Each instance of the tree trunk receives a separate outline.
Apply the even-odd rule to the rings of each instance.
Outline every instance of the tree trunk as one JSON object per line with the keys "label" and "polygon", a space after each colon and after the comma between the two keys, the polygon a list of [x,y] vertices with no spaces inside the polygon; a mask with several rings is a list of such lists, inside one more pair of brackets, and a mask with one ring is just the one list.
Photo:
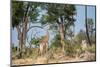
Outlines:
{"label": "tree trunk", "polygon": [[18,38],[19,41],[17,50],[17,54],[18,58],[21,58],[21,50],[22,46],[21,48],[22,40],[22,35],[21,28],[18,26],[17,26]]}
{"label": "tree trunk", "polygon": [[64,49],[65,45],[64,38],[64,26],[62,22],[59,26],[60,35],[61,39],[62,49],[63,53],[65,50]]}
{"label": "tree trunk", "polygon": [[23,38],[22,36],[23,40],[22,46],[23,44],[22,49],[22,55],[24,55],[25,51],[26,38],[27,34],[26,36],[27,32],[27,27],[28,21],[28,17],[26,15],[23,27],[23,29],[22,34],[23,32]]}
{"label": "tree trunk", "polygon": [[23,56],[23,32],[21,32],[20,41],[20,58],[24,57]]}
{"label": "tree trunk", "polygon": [[30,5],[30,3],[28,3],[25,14],[23,20],[23,24],[22,28],[23,26],[22,30],[21,43],[21,57],[25,56],[24,55],[25,50],[26,38],[27,34],[26,36],[27,32],[27,28],[28,20],[28,12]]}
{"label": "tree trunk", "polygon": [[85,18],[86,17],[85,21],[86,19],[85,23],[86,29],[86,33],[89,44],[91,47],[91,42],[89,36],[88,28],[87,21],[87,6],[85,6],[85,16],[86,14]]}
{"label": "tree trunk", "polygon": [[[20,31],[19,26],[15,27],[17,28],[18,36],[18,41],[20,38],[19,39],[20,36]],[[18,43],[17,54],[19,54],[19,52],[20,42]]]}
{"label": "tree trunk", "polygon": [[23,22],[21,28],[19,25],[15,28],[17,28],[18,36],[19,44],[19,48],[17,50],[19,57],[19,58],[23,58],[24,53],[23,53],[25,50],[24,46],[25,48],[26,38],[27,30],[28,18],[28,12],[30,5],[30,3],[28,3],[25,13],[24,17],[23,18]]}
{"label": "tree trunk", "polygon": [[[17,51],[19,55],[19,58],[23,58],[24,53],[25,49],[24,46],[25,48],[26,38],[27,27],[27,23],[26,19],[27,21],[26,17],[25,20],[22,26],[22,28],[18,28],[20,27],[18,25],[17,27],[18,35],[19,45],[19,49],[18,47]],[[22,32],[21,30],[22,29]]]}
{"label": "tree trunk", "polygon": [[[65,47],[64,37],[65,38],[65,32],[64,33],[65,29],[64,28],[63,20],[62,17],[60,17],[60,21],[59,21],[59,19],[56,21],[59,27],[60,38],[62,39],[60,41],[62,46],[62,52],[65,53],[65,50],[64,47]],[[60,22],[61,21],[61,22]]]}

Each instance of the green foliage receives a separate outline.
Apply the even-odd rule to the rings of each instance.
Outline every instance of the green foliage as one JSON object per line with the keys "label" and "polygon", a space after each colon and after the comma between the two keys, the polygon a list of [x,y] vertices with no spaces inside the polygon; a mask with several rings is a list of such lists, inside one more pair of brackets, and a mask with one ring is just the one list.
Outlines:
{"label": "green foliage", "polygon": [[94,32],[92,35],[93,36],[89,38],[91,38],[91,43],[96,44],[96,36]]}
{"label": "green foliage", "polygon": [[54,49],[55,49],[59,47],[61,47],[60,36],[61,35],[57,34],[52,41],[50,47]]}
{"label": "green foliage", "polygon": [[90,52],[91,53],[95,53],[96,49],[95,43],[94,45],[93,43],[91,47],[90,45],[86,50]]}
{"label": "green foliage", "polygon": [[38,58],[39,53],[38,52],[38,48],[28,48],[27,50],[30,50],[31,49],[31,53],[30,51],[27,51],[27,53],[25,57],[30,58],[36,59],[37,56]]}
{"label": "green foliage", "polygon": [[74,40],[72,43],[72,40],[65,40],[66,45],[65,46],[65,53],[67,56],[76,57],[74,56],[78,55],[82,53],[82,49],[80,44],[75,43]]}
{"label": "green foliage", "polygon": [[82,40],[87,40],[86,36],[86,32],[82,30],[79,30],[81,31],[77,34],[75,39],[76,39],[79,44],[81,44]]}
{"label": "green foliage", "polygon": [[[45,10],[48,12],[44,15],[43,16],[41,19],[43,19],[40,21],[43,21],[43,24],[48,23],[46,22],[53,24],[57,23],[57,20],[61,18],[62,17],[63,17],[63,21],[59,21],[61,22],[64,22],[64,25],[66,28],[69,27],[69,26],[75,24],[73,23],[75,20],[75,18],[73,17],[76,13],[76,9],[74,5],[71,5],[67,4],[69,5],[63,4],[46,4]],[[57,27],[57,24],[56,25]]]}
{"label": "green foliage", "polygon": [[[76,9],[74,5],[71,5],[67,4],[69,5],[63,4],[64,5],[58,4],[46,4],[46,6],[47,14],[43,16],[45,18],[42,18],[42,21],[44,21],[43,24],[47,23],[47,22],[53,25],[51,25],[52,28],[50,29],[54,28],[58,30],[61,30],[58,28],[63,27],[65,28],[62,28],[63,30],[62,34],[63,32],[64,34],[61,36],[65,37],[66,33],[65,33],[67,29],[72,25],[74,25],[75,18],[73,17],[76,13]],[[55,39],[52,44],[52,45],[50,46],[55,47],[57,46],[57,48],[59,44],[62,45],[62,48],[64,48],[63,44],[64,46],[64,42],[61,44],[61,40],[62,39],[58,40]],[[62,25],[64,26],[61,26]],[[53,45],[55,46],[52,46]]]}
{"label": "green foliage", "polygon": [[28,15],[27,15],[30,19],[31,22],[33,22],[37,20],[37,16],[39,16],[39,14],[37,13],[39,13],[37,9],[37,8],[39,5],[35,3],[26,2],[20,1],[12,1],[12,27],[15,27],[23,22],[23,19],[27,10],[27,6],[29,5],[29,9],[30,8],[28,12]]}
{"label": "green foliage", "polygon": [[40,4],[37,3],[29,2],[30,4],[30,8],[28,16],[30,17],[30,22],[34,23],[35,20],[35,23],[38,19],[37,18],[39,15],[39,10],[36,8],[40,7],[41,4],[39,3]]}
{"label": "green foliage", "polygon": [[11,50],[12,48],[11,52],[12,50],[12,59],[17,59],[18,58],[17,55],[17,48],[19,47],[12,47]]}
{"label": "green foliage", "polygon": [[13,53],[17,52],[17,48],[19,47],[12,47],[12,52],[15,52]]}
{"label": "green foliage", "polygon": [[92,18],[87,18],[87,22],[89,31],[92,31],[93,29],[93,27],[94,23]]}
{"label": "green foliage", "polygon": [[91,43],[95,42],[95,36],[94,27],[94,23],[92,18],[87,18],[87,22],[89,35],[91,42]]}
{"label": "green foliage", "polygon": [[34,39],[36,38],[32,38],[32,41],[31,39],[30,43],[35,45],[38,46],[39,46],[40,38]]}
{"label": "green foliage", "polygon": [[13,1],[12,2],[12,26],[14,27],[18,25],[19,25],[20,21],[21,22],[24,15],[24,9],[22,8],[24,8],[23,4],[25,4],[23,2]]}

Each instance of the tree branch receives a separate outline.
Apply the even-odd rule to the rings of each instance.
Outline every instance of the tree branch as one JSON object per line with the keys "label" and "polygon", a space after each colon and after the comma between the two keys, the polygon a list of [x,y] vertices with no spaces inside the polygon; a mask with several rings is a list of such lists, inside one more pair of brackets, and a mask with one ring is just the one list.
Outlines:
{"label": "tree branch", "polygon": [[29,29],[28,28],[26,33],[31,29],[35,27],[43,29],[43,27],[39,26],[31,26]]}

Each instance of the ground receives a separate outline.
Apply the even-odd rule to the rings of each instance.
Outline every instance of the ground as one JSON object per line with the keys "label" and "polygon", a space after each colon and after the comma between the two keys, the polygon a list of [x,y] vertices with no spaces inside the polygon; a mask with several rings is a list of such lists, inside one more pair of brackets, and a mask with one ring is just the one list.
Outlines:
{"label": "ground", "polygon": [[60,50],[56,50],[59,51],[54,53],[50,52],[49,52],[42,56],[38,56],[35,58],[34,59],[32,58],[18,59],[13,59],[12,61],[12,65],[23,65],[36,64],[43,64],[56,63],[70,62],[74,62],[87,61],[95,61],[96,60],[95,56],[95,52],[91,52],[90,50],[84,51],[84,52],[80,54],[76,54],[73,56],[64,55],[61,51],[60,53]]}

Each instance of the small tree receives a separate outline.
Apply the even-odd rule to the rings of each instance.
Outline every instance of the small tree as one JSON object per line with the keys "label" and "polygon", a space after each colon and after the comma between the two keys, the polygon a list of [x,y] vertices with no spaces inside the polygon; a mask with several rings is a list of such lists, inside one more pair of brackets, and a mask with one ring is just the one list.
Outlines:
{"label": "small tree", "polygon": [[92,18],[87,18],[87,22],[89,34],[91,42],[92,44],[92,38],[94,30],[94,23]]}
{"label": "small tree", "polygon": [[82,40],[87,40],[86,36],[86,32],[83,30],[79,30],[81,31],[77,34],[75,39],[76,39],[79,44],[81,44]]}
{"label": "small tree", "polygon": [[51,27],[53,24],[54,28],[55,26],[58,31],[59,31],[61,39],[60,41],[62,46],[62,50],[64,53],[64,48],[65,44],[64,39],[65,39],[66,31],[70,26],[74,24],[75,18],[73,17],[76,13],[76,11],[75,13],[76,9],[74,5],[67,5],[63,4],[65,5],[55,4],[46,4],[45,7],[47,11],[47,13],[44,17],[43,15],[44,18],[41,20],[45,21],[43,23],[44,25],[46,21],[47,24],[47,22],[51,24]]}

